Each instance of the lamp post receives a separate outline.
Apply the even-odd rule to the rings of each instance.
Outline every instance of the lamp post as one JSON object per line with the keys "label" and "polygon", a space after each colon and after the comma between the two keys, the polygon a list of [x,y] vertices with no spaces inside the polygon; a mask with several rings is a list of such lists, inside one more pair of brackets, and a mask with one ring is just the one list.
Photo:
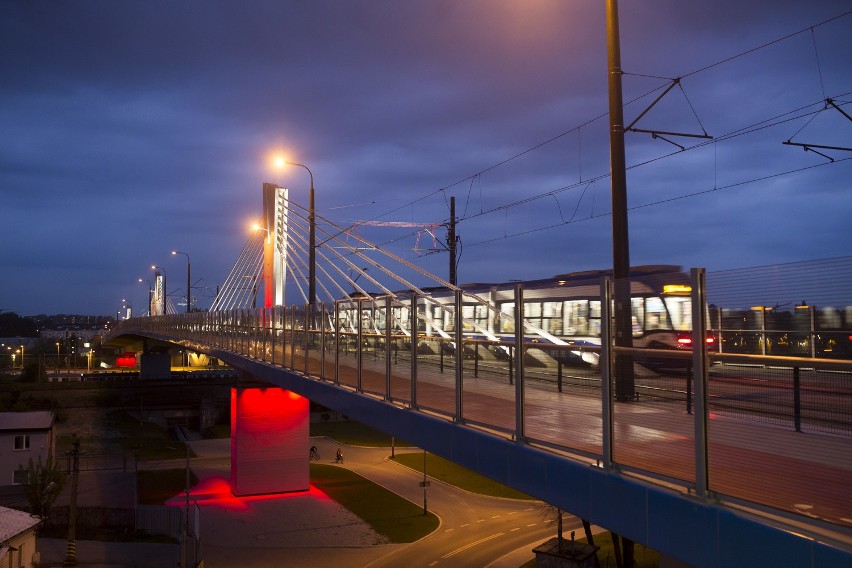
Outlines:
{"label": "lamp post", "polygon": [[56,374],[58,374],[58,371],[60,359],[60,344],[61,343],[57,342],[55,343],[57,352],[56,367]]}
{"label": "lamp post", "polygon": [[172,251],[171,254],[176,255],[180,254],[186,256],[187,262],[187,280],[186,311],[188,314],[190,311],[191,300],[190,267],[190,258],[188,254],[184,252],[178,251]]}
{"label": "lamp post", "polygon": [[149,307],[148,314],[150,317],[151,313],[151,308],[153,289],[151,281],[145,278],[139,277],[138,280],[139,284],[144,282],[148,284],[148,309]]}
{"label": "lamp post", "polygon": [[315,250],[316,246],[315,237],[315,227],[316,229],[315,216],[314,183],[312,171],[304,164],[288,161],[278,158],[275,163],[280,166],[291,165],[301,167],[308,171],[310,178],[309,203],[309,301],[309,305],[313,306],[316,302],[316,297]]}

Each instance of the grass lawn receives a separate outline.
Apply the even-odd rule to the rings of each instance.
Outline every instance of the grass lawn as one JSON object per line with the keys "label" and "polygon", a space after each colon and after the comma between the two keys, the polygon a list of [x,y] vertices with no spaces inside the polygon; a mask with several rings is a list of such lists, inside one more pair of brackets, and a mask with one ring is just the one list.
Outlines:
{"label": "grass lawn", "polygon": [[424,516],[422,508],[349,470],[340,467],[311,463],[310,468],[311,482],[335,501],[369,524],[374,530],[394,543],[406,543],[413,542],[427,535],[439,526],[439,519],[432,512]]}
{"label": "grass lawn", "polygon": [[[139,470],[138,475],[138,496],[140,504],[162,505],[167,500],[184,492],[186,481],[186,468],[176,468],[163,470]],[[199,480],[190,469],[190,487],[194,486]]]}
{"label": "grass lawn", "polygon": [[[338,422],[310,423],[310,436],[327,436],[342,444],[369,447],[391,447],[391,436],[385,433],[355,421],[342,421]],[[405,442],[397,438],[394,443],[398,446],[410,446]]]}
{"label": "grass lawn", "polygon": [[[532,497],[437,456],[427,453],[426,462],[427,475],[449,484],[474,493],[498,497],[521,499],[533,499]],[[423,472],[423,452],[409,453],[401,453],[397,452],[394,460],[420,472]]]}

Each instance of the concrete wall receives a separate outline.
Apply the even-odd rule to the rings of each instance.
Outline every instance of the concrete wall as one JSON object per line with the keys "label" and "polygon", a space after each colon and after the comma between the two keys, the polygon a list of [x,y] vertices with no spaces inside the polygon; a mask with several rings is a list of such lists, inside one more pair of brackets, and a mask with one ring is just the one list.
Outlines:
{"label": "concrete wall", "polygon": [[309,400],[291,391],[275,387],[264,388],[232,389],[231,402],[231,487],[233,494],[240,496],[309,490]]}

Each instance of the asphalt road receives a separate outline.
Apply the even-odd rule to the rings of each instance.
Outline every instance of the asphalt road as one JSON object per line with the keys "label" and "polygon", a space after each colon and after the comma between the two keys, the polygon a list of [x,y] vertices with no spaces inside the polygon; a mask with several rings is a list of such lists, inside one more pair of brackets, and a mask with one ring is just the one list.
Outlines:
{"label": "asphalt road", "polygon": [[[207,566],[331,566],[336,564],[369,568],[409,566],[516,568],[532,557],[532,548],[557,534],[554,519],[547,519],[540,502],[489,497],[473,494],[431,479],[427,491],[427,507],[442,520],[436,531],[417,542],[409,544],[376,544],[381,537],[372,532],[369,527],[334,503],[314,495],[296,496],[279,500],[247,500],[242,503],[217,507],[200,501],[202,521],[201,552]],[[341,445],[327,438],[313,438],[322,457],[319,463],[334,464],[335,449],[342,447],[346,461],[341,465],[421,506],[423,502],[422,474],[389,460],[390,448],[364,448]],[[229,464],[226,441],[190,442],[200,457],[192,459],[190,466],[200,479],[227,475]],[[573,529],[583,532],[579,520],[565,514],[563,522],[566,538]],[[166,467],[168,462],[149,464],[154,467]],[[397,448],[398,453],[419,450]]]}
{"label": "asphalt road", "polygon": [[[488,566],[502,557],[519,549],[529,550],[527,558],[532,558],[532,548],[556,534],[556,526],[553,518],[548,519],[541,502],[489,497],[470,493],[432,479],[426,492],[427,509],[440,517],[441,525],[434,533],[408,546],[398,548],[367,565],[371,568],[407,566],[454,567]],[[344,447],[344,466],[415,503],[423,505],[422,474],[388,460],[389,449]],[[314,440],[318,445],[321,455],[333,456],[338,446],[331,440],[320,438]],[[581,526],[580,521],[566,515],[563,521],[564,530],[569,531]],[[398,453],[420,451],[415,449],[397,449]]]}

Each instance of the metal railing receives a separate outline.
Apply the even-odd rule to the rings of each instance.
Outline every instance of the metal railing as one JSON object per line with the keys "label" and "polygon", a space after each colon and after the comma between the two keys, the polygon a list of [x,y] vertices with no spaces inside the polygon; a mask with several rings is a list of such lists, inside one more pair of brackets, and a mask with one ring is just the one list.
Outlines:
{"label": "metal railing", "polygon": [[[370,318],[351,318],[352,302],[225,312],[193,313],[122,321],[113,334],[134,333],[166,339],[200,351],[226,351],[398,405],[440,416],[464,426],[481,428],[516,441],[572,455],[578,459],[678,486],[698,496],[746,504],[848,531],[852,530],[852,490],[847,482],[852,472],[852,363],[812,358],[772,357],[711,352],[702,341],[698,350],[650,349],[614,346],[611,338],[614,282],[605,279],[601,285],[602,346],[552,345],[528,342],[520,324],[513,339],[485,340],[462,335],[461,309],[455,309],[454,331],[447,337],[423,330],[413,309],[407,326],[393,325],[391,299],[382,297],[357,300],[358,313],[370,312]],[[703,315],[703,270],[692,270],[693,337],[704,337],[708,326]],[[632,361],[632,399],[615,400],[618,360]],[[600,354],[599,366],[564,363],[584,351]],[[523,285],[517,285],[515,306],[523,306]],[[416,307],[421,299],[413,295],[410,304]]]}

